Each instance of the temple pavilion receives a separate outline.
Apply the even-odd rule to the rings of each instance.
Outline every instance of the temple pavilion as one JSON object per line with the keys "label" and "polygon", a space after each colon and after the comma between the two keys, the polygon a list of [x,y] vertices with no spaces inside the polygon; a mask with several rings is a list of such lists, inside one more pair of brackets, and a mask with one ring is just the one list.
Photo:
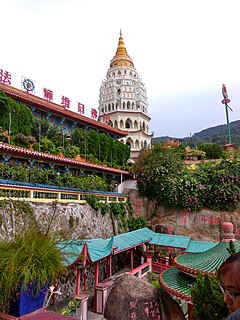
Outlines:
{"label": "temple pavilion", "polygon": [[229,248],[229,242],[233,241],[237,251],[240,251],[240,242],[235,240],[235,236],[233,232],[233,224],[229,222],[224,222],[222,225],[222,241],[211,248],[203,252],[183,254],[178,256],[174,259],[174,263],[175,267],[168,269],[164,271],[160,274],[160,282],[164,290],[168,292],[172,296],[177,298],[188,302],[188,309],[190,313],[193,308],[191,301],[191,289],[195,282],[196,277],[199,271],[200,271],[206,274],[214,275],[217,270],[220,266],[230,255],[227,249]]}

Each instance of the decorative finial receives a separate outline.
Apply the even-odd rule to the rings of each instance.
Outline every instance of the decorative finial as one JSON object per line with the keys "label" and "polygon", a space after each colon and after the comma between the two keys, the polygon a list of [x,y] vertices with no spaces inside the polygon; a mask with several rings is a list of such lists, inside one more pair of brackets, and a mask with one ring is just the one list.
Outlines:
{"label": "decorative finial", "polygon": [[120,28],[120,38],[122,36],[122,32]]}
{"label": "decorative finial", "polygon": [[230,222],[224,222],[222,225],[222,242],[228,242],[232,241],[234,242],[236,241],[235,236],[235,234],[233,232],[233,224]]}

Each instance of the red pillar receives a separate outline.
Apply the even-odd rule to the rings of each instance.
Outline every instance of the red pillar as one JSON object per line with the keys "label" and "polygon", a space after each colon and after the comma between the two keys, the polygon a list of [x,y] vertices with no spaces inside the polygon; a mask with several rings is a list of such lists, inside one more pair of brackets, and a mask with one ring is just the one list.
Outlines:
{"label": "red pillar", "polygon": [[77,268],[76,284],[76,295],[79,295],[80,293],[80,279],[81,273],[80,268]]}
{"label": "red pillar", "polygon": [[148,255],[148,244],[146,244],[146,258]]}
{"label": "red pillar", "polygon": [[112,255],[110,255],[109,258],[109,277],[113,276],[112,275]]}
{"label": "red pillar", "polygon": [[107,257],[106,260],[105,268],[106,278],[110,277],[109,276],[109,257]]}
{"label": "red pillar", "polygon": [[126,251],[124,251],[124,268],[126,268]]}
{"label": "red pillar", "polygon": [[131,270],[135,269],[134,268],[133,261],[133,249],[130,249],[130,256],[131,266]]}
{"label": "red pillar", "polygon": [[194,309],[194,307],[192,303],[188,303],[188,320],[192,320],[191,312],[192,313]]}
{"label": "red pillar", "polygon": [[94,281],[95,287],[98,283],[99,272],[98,267],[98,261],[96,261],[95,264],[95,272]]}
{"label": "red pillar", "polygon": [[87,247],[85,242],[83,249],[83,262],[84,272],[83,270],[84,274],[84,290],[86,293],[87,285],[86,272],[86,268],[87,252]]}

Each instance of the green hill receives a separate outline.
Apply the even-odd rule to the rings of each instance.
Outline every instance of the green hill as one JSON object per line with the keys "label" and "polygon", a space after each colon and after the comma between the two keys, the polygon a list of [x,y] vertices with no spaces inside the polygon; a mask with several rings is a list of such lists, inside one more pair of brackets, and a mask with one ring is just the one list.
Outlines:
{"label": "green hill", "polygon": [[[184,144],[185,145],[190,145],[190,147],[193,147],[201,143],[215,143],[222,146],[228,141],[227,125],[219,125],[217,126],[208,128],[196,133],[195,133],[190,137],[179,138],[175,137],[169,137],[169,140],[178,140]],[[230,126],[231,128],[231,133],[232,143],[236,145],[236,146],[240,146],[240,120],[236,120],[238,121],[231,122]],[[164,142],[166,141],[166,137],[160,136],[162,137],[156,137],[151,140],[153,144],[157,143]]]}

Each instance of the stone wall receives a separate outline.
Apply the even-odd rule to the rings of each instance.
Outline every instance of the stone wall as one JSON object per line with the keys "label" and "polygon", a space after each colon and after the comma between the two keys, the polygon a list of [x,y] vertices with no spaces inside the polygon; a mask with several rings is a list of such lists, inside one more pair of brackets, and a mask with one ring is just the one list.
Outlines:
{"label": "stone wall", "polygon": [[219,241],[221,236],[220,232],[222,223],[228,221],[234,224],[236,239],[240,239],[240,205],[236,211],[231,212],[227,211],[220,211],[220,212],[204,209],[198,212],[188,212],[185,210],[175,210],[167,209],[161,206],[157,206],[155,202],[151,201],[144,197],[139,197],[137,189],[129,189],[125,188],[124,192],[129,195],[132,206],[136,216],[142,215],[146,217],[151,228],[155,231],[156,229],[171,233],[178,235],[182,235],[191,236],[192,239],[206,241]]}
{"label": "stone wall", "polygon": [[[94,210],[87,204],[80,204],[70,203],[66,204],[54,203],[37,203],[35,202],[30,204],[37,218],[41,225],[48,226],[52,218],[53,221],[51,225],[52,230],[60,230],[67,234],[69,238],[75,239],[78,238],[96,238],[100,237],[107,238],[113,236],[113,225],[111,220],[109,214],[102,215]],[[13,229],[16,229],[16,222],[20,227],[24,228],[29,221],[27,216],[28,212],[20,217],[17,211],[13,214],[12,206],[10,202],[7,208],[0,207],[0,238],[4,238],[8,235],[12,233]],[[114,221],[116,230],[118,230],[117,225],[117,221]]]}

